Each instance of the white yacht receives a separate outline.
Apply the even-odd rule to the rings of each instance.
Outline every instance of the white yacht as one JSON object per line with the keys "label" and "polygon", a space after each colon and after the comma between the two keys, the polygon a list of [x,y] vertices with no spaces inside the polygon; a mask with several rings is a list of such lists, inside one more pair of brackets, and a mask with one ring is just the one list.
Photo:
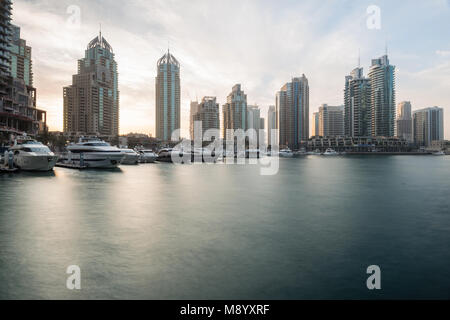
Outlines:
{"label": "white yacht", "polygon": [[294,157],[297,157],[295,158],[306,156],[307,154],[306,150],[302,148],[303,149],[301,149],[298,151],[294,152]]}
{"label": "white yacht", "polygon": [[288,158],[292,158],[294,155],[294,153],[288,148],[286,148],[279,151],[279,157]]}
{"label": "white yacht", "polygon": [[108,143],[97,138],[85,137],[81,137],[78,143],[71,143],[67,148],[68,153],[65,159],[66,162],[91,168],[114,168],[119,165],[125,156],[119,148],[112,146]]}
{"label": "white yacht", "polygon": [[143,149],[138,151],[139,155],[139,161],[142,163],[154,163],[158,156],[153,150],[147,150]]}
{"label": "white yacht", "polygon": [[445,154],[445,152],[441,150],[442,151],[437,151],[432,154],[435,156],[444,156]]}
{"label": "white yacht", "polygon": [[335,156],[340,154],[334,150],[335,149],[329,148],[322,154],[325,156]]}
{"label": "white yacht", "polygon": [[139,163],[140,156],[141,155],[132,149],[120,149],[124,156],[121,162],[121,164],[128,165],[135,165]]}
{"label": "white yacht", "polygon": [[316,150],[308,152],[307,151],[307,155],[320,155],[322,154],[320,150],[318,149],[316,149]]}
{"label": "white yacht", "polygon": [[27,136],[16,137],[16,139],[13,146],[9,150],[13,152],[14,165],[22,170],[29,171],[51,171],[54,167],[58,159],[58,157],[45,145]]}

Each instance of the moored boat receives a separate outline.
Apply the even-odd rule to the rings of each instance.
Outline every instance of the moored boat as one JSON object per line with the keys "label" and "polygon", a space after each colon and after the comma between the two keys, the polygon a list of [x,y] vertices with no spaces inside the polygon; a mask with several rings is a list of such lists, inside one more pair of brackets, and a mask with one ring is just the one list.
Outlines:
{"label": "moored boat", "polygon": [[139,153],[138,153],[132,149],[120,149],[124,156],[121,162],[121,164],[126,165],[135,165],[139,163],[140,156]]}
{"label": "moored boat", "polygon": [[335,149],[329,148],[322,154],[325,156],[335,156],[340,154],[334,150]]}
{"label": "moored boat", "polygon": [[67,153],[62,157],[62,162],[88,168],[115,168],[120,165],[125,155],[120,149],[102,140],[95,137],[81,137],[77,143],[71,143],[67,148]]}
{"label": "moored boat", "polygon": [[20,136],[15,139],[14,144],[10,149],[13,153],[13,159],[14,165],[18,168],[22,170],[29,171],[52,171],[59,157],[53,153],[47,146],[27,136]]}

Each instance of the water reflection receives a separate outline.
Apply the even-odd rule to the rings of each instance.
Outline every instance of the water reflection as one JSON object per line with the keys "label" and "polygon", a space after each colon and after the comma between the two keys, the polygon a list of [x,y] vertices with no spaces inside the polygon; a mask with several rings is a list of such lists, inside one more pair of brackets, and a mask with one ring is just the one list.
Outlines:
{"label": "water reflection", "polygon": [[[450,184],[450,169],[445,158],[419,157],[365,157],[324,159],[319,157],[307,157],[300,159],[280,159],[280,172],[274,176],[261,176],[258,165],[185,165],[155,164],[122,167],[117,171],[55,169],[54,174],[26,173],[0,176],[0,284],[0,298],[112,298],[227,299],[370,298],[365,287],[365,266],[378,263],[386,272],[383,277],[392,285],[384,287],[382,298],[435,297],[449,297],[450,275],[446,263],[450,258],[446,243],[450,243],[450,201],[447,194]],[[82,272],[82,292],[75,293],[65,289],[65,269],[72,264],[80,265]]]}

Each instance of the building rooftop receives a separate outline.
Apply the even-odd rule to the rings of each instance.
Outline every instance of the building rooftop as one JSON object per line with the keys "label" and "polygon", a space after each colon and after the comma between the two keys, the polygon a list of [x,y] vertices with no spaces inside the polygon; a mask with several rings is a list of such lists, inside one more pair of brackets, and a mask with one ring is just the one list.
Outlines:
{"label": "building rooftop", "polygon": [[178,67],[180,67],[180,65],[177,59],[171,54],[169,50],[167,50],[169,51],[165,54],[158,60],[157,65],[159,66],[163,64],[173,64],[177,66]]}

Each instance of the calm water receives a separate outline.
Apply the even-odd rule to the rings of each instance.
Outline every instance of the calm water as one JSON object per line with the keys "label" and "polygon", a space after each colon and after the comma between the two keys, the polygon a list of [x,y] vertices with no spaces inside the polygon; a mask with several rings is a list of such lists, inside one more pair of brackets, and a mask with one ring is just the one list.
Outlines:
{"label": "calm water", "polygon": [[[197,299],[402,298],[450,298],[450,157],[408,157],[357,157],[281,159],[279,174],[272,176],[260,176],[258,165],[187,165],[153,164],[125,167],[117,171],[78,171],[58,168],[51,174],[27,173],[0,176],[0,299],[40,298],[49,299]],[[382,291],[374,292],[366,289],[366,268],[373,264],[381,266]],[[66,268],[70,265],[80,265],[82,290],[72,291],[66,289]]]}

